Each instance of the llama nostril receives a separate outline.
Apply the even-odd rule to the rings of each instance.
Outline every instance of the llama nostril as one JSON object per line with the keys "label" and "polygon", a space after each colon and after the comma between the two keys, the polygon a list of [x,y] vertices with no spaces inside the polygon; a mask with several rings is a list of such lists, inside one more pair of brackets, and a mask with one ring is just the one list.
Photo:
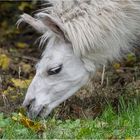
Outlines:
{"label": "llama nostril", "polygon": [[26,111],[29,111],[31,107],[31,106],[35,100],[35,98],[32,99],[27,101],[26,100],[24,101],[22,106],[28,110]]}
{"label": "llama nostril", "polygon": [[29,111],[31,107],[31,103],[29,104],[25,107],[27,111]]}

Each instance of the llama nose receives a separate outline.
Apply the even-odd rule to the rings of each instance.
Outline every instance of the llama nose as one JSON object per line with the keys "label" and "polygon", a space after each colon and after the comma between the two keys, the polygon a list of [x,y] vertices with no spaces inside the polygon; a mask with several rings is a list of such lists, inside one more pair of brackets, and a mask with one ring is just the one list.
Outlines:
{"label": "llama nose", "polygon": [[23,107],[27,109],[27,111],[29,111],[31,107],[31,105],[35,102],[35,98],[32,99],[28,100],[30,99],[26,100],[25,99],[22,105]]}

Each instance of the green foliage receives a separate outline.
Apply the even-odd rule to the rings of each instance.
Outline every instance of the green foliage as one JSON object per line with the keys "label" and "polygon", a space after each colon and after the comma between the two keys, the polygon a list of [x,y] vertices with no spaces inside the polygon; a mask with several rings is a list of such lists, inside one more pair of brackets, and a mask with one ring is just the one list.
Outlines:
{"label": "green foliage", "polygon": [[15,139],[16,138],[29,139],[36,138],[40,138],[55,139],[53,138],[62,139],[114,139],[131,139],[136,138],[136,139],[140,138],[140,122],[139,118],[140,114],[140,104],[135,102],[131,103],[131,101],[128,106],[125,105],[123,99],[120,99],[120,110],[117,114],[110,105],[108,105],[102,115],[94,120],[79,120],[81,119],[73,120],[67,120],[63,121],[49,118],[41,122],[45,127],[45,131],[40,132],[42,133],[37,133],[36,131],[32,131],[31,129],[26,127],[22,124],[19,122],[13,121],[11,117],[5,118],[2,113],[0,116],[0,137],[6,139],[11,138]]}

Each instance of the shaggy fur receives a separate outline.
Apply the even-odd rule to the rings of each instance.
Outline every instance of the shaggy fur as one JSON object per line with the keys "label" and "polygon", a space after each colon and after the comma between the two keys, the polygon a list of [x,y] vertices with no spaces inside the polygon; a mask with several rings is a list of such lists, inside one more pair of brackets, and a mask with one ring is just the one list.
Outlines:
{"label": "shaggy fur", "polygon": [[[85,63],[85,65],[91,72],[92,68],[92,63],[97,66],[101,64],[105,64],[107,61],[111,61],[115,59],[119,59],[122,55],[124,51],[130,50],[131,46],[137,42],[140,32],[138,32],[140,28],[140,2],[134,2],[131,0],[122,0],[118,1],[110,0],[50,0],[50,2],[53,6],[43,9],[36,15],[38,20],[42,20],[40,15],[43,13],[47,13],[53,19],[57,20],[57,24],[62,24],[58,27],[63,31],[65,37],[68,41],[72,43],[74,53],[80,57]],[[43,28],[44,34],[42,37],[41,44],[44,43],[50,38],[56,36],[50,30],[45,27],[40,23],[36,28],[37,30]]]}
{"label": "shaggy fur", "polygon": [[[48,8],[43,10],[43,12],[47,12],[54,18],[59,18],[59,19],[63,25],[64,29],[65,36],[72,44],[75,54],[79,56],[84,60],[84,58],[88,59],[92,63],[99,65],[100,64],[105,64],[108,60],[111,61],[114,59],[119,59],[123,52],[129,50],[131,46],[137,42],[140,29],[140,3],[136,3],[129,0],[118,1],[110,0],[70,0],[72,1],[66,0],[52,0],[49,2],[53,3],[53,7]],[[86,63],[87,66],[87,60]]]}

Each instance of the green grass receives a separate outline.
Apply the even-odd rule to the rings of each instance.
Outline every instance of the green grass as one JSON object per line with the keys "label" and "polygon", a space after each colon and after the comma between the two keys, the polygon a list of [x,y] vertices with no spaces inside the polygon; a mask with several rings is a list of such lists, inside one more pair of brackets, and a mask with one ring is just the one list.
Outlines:
{"label": "green grass", "polygon": [[38,134],[28,128],[26,128],[21,124],[17,122],[15,122],[9,117],[5,118],[3,114],[0,115],[0,138],[5,139],[17,139],[15,138],[22,139],[31,139],[44,138],[51,139],[55,138],[60,139],[64,139],[69,138],[69,139],[73,138],[80,139],[84,139],[84,138],[88,139],[92,138],[97,139],[106,139],[104,138],[110,139],[108,138],[115,139],[119,139],[131,138],[140,139],[140,105],[136,102],[130,103],[126,106],[123,100],[121,100],[121,104],[118,113],[116,113],[110,105],[107,106],[105,110],[101,116],[93,120],[88,120],[90,119],[84,120],[79,120],[81,119],[75,120],[67,120],[63,121],[54,119],[54,118],[46,120],[45,121],[44,123],[46,126],[45,132],[41,133],[43,134]]}

